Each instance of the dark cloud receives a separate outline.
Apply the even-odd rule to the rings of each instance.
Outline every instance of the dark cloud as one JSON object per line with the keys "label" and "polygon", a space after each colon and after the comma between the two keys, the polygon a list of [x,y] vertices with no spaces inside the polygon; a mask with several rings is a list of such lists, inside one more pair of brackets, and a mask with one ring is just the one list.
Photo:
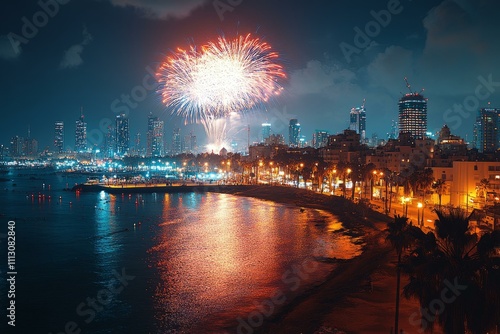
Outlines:
{"label": "dark cloud", "polygon": [[88,32],[86,27],[84,27],[82,32],[83,38],[82,42],[74,45],[64,52],[63,58],[59,65],[61,69],[70,68],[74,68],[80,66],[83,62],[81,55],[83,51],[85,46],[89,44],[93,39],[92,35]]}
{"label": "dark cloud", "polygon": [[113,5],[123,7],[132,7],[138,9],[145,17],[164,19],[169,18],[185,18],[195,9],[208,2],[206,0],[110,0]]}

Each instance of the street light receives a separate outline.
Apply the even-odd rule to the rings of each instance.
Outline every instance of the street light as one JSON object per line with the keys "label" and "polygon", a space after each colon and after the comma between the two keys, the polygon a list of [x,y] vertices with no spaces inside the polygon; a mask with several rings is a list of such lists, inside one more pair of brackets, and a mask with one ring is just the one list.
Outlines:
{"label": "street light", "polygon": [[344,174],[343,186],[344,190],[343,188],[343,195],[345,199],[346,197],[346,176],[350,174],[352,170],[349,167]]}
{"label": "street light", "polygon": [[423,227],[423,213],[422,216],[422,221],[420,215],[420,211],[423,207],[423,204],[420,202],[419,201],[417,205],[418,219],[418,225],[422,227]]}
{"label": "street light", "polygon": [[336,181],[336,176],[337,170],[335,169],[333,169],[334,179],[335,179],[332,183],[333,190],[332,195],[335,195],[336,185],[337,179]]}
{"label": "street light", "polygon": [[408,215],[408,204],[410,200],[410,198],[408,197],[403,197],[401,198],[402,200],[402,205],[403,209],[404,217],[407,217]]}

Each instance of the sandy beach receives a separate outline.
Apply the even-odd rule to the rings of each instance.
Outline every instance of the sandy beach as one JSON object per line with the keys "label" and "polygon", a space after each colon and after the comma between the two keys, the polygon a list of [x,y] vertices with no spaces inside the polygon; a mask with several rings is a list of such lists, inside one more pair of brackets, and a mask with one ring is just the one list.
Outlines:
{"label": "sandy beach", "polygon": [[[336,215],[350,233],[364,235],[365,246],[363,254],[354,259],[339,264],[322,283],[310,289],[294,299],[269,317],[254,333],[292,334],[307,333],[317,334],[328,333],[390,333],[394,326],[396,271],[395,266],[396,256],[389,243],[385,241],[385,224],[393,218],[369,209],[361,210],[359,206],[341,197],[324,195],[302,189],[271,186],[244,186],[239,189],[220,187],[217,192],[253,197],[297,206],[304,209],[311,208],[326,210]],[[399,328],[406,333],[419,333],[419,306],[417,300],[408,300],[402,297],[400,303],[400,313]],[[405,285],[409,278],[402,274],[401,287]],[[437,327],[433,333],[441,333]]]}

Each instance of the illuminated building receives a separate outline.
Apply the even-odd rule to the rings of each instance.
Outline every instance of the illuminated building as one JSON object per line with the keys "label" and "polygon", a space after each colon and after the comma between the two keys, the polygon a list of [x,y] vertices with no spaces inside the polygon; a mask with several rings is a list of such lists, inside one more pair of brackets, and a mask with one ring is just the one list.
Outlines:
{"label": "illuminated building", "polygon": [[499,148],[499,144],[500,134],[498,130],[500,118],[499,119],[500,109],[488,108],[481,108],[478,112],[474,126],[474,145],[480,153],[487,152],[495,152]]}
{"label": "illuminated building", "polygon": [[55,152],[58,153],[62,153],[64,150],[64,122],[62,121],[57,121],[55,122],[54,131],[54,142]]}
{"label": "illuminated building", "polygon": [[84,120],[83,110],[82,108],[80,117],[77,121],[76,119],[75,138],[75,151],[78,152],[83,152],[87,151],[87,131],[86,127],[87,125]]}
{"label": "illuminated building", "polygon": [[399,129],[400,133],[408,133],[415,139],[424,139],[427,129],[427,99],[419,93],[412,92],[404,95],[399,101]]}
{"label": "illuminated building", "polygon": [[300,129],[300,124],[297,119],[290,119],[289,124],[289,145],[293,147],[298,147],[299,145],[300,135],[301,127]]}
{"label": "illuminated building", "polygon": [[124,113],[120,115],[116,116],[115,135],[115,145],[116,143],[115,151],[118,156],[122,156],[128,153],[129,147],[129,139],[130,134],[129,133],[129,120]]}
{"label": "illuminated building", "polygon": [[270,137],[271,133],[271,124],[269,123],[263,123],[262,126],[262,142],[265,142],[266,139]]}

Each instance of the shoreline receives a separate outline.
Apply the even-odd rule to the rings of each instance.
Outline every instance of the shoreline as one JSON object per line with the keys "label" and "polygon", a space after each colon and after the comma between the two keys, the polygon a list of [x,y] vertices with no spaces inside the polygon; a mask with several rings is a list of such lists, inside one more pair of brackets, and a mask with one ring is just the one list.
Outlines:
{"label": "shoreline", "polygon": [[[323,210],[337,216],[348,234],[354,236],[362,236],[364,243],[361,255],[349,260],[339,262],[323,281],[307,289],[263,319],[263,323],[253,328],[251,332],[245,334],[282,334],[371,333],[389,333],[393,327],[394,320],[395,280],[395,253],[386,241],[384,232],[387,222],[392,221],[392,217],[354,203],[342,197],[316,193],[309,190],[290,187],[263,185],[192,185],[188,186],[170,186],[168,191],[163,191],[159,188],[149,188],[147,192],[212,192],[254,198],[294,206],[301,209],[316,209]],[[418,329],[408,320],[413,313],[419,310],[418,301],[401,298],[400,329],[414,331]],[[401,287],[405,285],[406,277],[402,276]],[[371,285],[370,293],[366,292],[367,285]],[[236,329],[236,324],[231,330]]]}
{"label": "shoreline", "polygon": [[[339,262],[322,282],[309,288],[278,309],[263,321],[262,325],[252,329],[254,334],[300,334],[357,333],[361,334],[390,333],[394,326],[396,270],[395,264],[396,256],[389,243],[385,241],[385,231],[387,222],[392,221],[393,217],[381,213],[358,205],[345,198],[316,193],[303,189],[275,186],[258,185],[247,188],[243,191],[234,191],[235,189],[218,189],[220,193],[251,197],[299,207],[324,210],[338,217],[347,233],[363,237],[365,243],[361,255],[349,260]],[[400,301],[400,328],[407,332],[415,332],[420,329],[410,319],[419,309],[418,300],[406,300],[403,296]],[[403,275],[401,281],[401,288],[406,284],[407,278]],[[435,326],[435,333],[441,333],[439,326]]]}
{"label": "shoreline", "polygon": [[[241,196],[251,197],[299,207],[324,210],[338,217],[349,234],[362,235],[365,243],[362,254],[353,259],[338,263],[322,282],[308,289],[280,308],[269,317],[265,319],[262,325],[254,329],[253,333],[260,334],[274,333],[278,334],[320,333],[318,330],[331,318],[330,314],[351,296],[359,292],[360,287],[366,286],[367,280],[380,267],[389,264],[393,256],[392,250],[389,244],[385,242],[384,227],[392,218],[370,209],[361,209],[359,205],[353,203],[345,198],[316,193],[303,189],[274,186],[255,186],[239,192],[234,192],[227,189],[217,192]],[[335,326],[347,333],[355,332],[349,327]],[[391,326],[389,322],[385,333],[389,333]]]}

